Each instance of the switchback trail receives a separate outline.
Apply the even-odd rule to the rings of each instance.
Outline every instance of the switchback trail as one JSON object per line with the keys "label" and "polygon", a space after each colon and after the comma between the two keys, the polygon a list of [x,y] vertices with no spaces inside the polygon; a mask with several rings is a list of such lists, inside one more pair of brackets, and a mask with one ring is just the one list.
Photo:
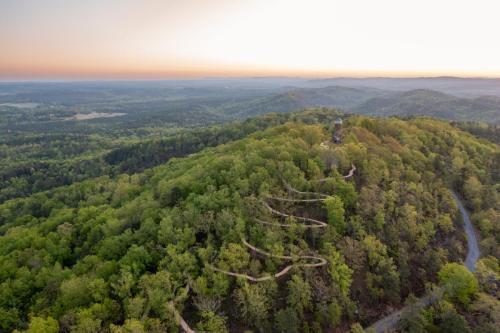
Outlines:
{"label": "switchback trail", "polygon": [[[456,193],[452,192],[453,197],[461,214],[465,229],[468,246],[468,251],[464,265],[473,273],[475,270],[476,264],[480,256],[480,253],[476,234],[470,219],[469,215],[462,202]],[[408,307],[407,305],[401,309],[379,320],[369,327],[367,330],[371,330],[377,333],[383,333],[396,327],[404,312]],[[427,306],[432,304],[442,297],[442,291],[439,287],[437,290],[421,298],[417,301],[420,305]]]}

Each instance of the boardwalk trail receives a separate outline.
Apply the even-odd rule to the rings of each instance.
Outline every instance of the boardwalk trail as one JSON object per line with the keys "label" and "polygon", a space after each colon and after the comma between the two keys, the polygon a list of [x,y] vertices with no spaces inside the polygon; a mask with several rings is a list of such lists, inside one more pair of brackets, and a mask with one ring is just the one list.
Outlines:
{"label": "boardwalk trail", "polygon": [[[299,255],[293,256],[281,255],[277,255],[267,252],[252,245],[242,236],[241,241],[248,249],[255,253],[265,257],[275,258],[289,262],[282,270],[274,274],[267,274],[257,277],[242,273],[224,270],[209,263],[206,264],[206,267],[215,271],[226,275],[244,279],[248,281],[256,283],[279,278],[287,274],[293,267],[310,268],[317,268],[327,265],[328,261],[323,257],[308,255]],[[287,190],[298,195],[304,195],[308,196],[312,195],[315,199],[279,197],[268,196],[267,199],[271,201],[278,201],[294,203],[306,203],[323,202],[329,196],[324,194],[316,192],[305,192],[295,189],[283,180]],[[291,215],[273,208],[269,203],[264,200],[261,204],[273,215],[278,216],[283,219],[291,218],[302,224],[306,228],[325,228],[329,225],[322,221],[310,218]],[[185,333],[196,333],[184,319],[176,307],[176,303],[179,303],[189,292],[189,284],[184,293],[176,299],[168,302],[167,307],[174,315],[175,320]],[[278,223],[266,221],[254,218],[254,222],[266,225],[287,228],[292,226],[292,224],[286,223]],[[353,177],[356,167],[352,164],[351,169],[347,175],[342,177],[346,180]],[[324,182],[327,178],[319,180]]]}

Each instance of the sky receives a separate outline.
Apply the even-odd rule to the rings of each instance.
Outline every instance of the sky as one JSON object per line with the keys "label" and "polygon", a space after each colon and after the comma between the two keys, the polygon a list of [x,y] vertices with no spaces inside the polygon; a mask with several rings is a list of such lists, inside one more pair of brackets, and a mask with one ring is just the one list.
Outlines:
{"label": "sky", "polygon": [[0,79],[150,79],[196,77],[259,76],[299,76],[316,77],[339,76],[435,76],[444,75],[500,77],[500,0],[256,0],[0,0]]}

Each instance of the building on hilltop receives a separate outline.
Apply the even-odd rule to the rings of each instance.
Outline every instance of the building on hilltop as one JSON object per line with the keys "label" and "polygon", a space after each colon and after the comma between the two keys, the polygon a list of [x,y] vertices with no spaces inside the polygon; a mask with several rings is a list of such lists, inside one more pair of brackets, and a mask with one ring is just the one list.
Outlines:
{"label": "building on hilltop", "polygon": [[341,118],[337,118],[334,123],[334,132],[333,130],[332,140],[333,142],[338,144],[342,142],[342,126],[343,122]]}

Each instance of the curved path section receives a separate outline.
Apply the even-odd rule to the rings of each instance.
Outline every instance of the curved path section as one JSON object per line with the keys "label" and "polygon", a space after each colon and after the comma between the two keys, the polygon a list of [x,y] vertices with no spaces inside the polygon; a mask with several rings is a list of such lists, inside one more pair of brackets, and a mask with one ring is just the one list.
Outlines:
{"label": "curved path section", "polygon": [[[345,180],[349,179],[353,177],[354,173],[356,170],[356,166],[353,164],[351,164],[351,168],[348,174],[341,177],[345,178],[343,179]],[[322,178],[317,180],[317,181],[322,182],[324,182],[330,178],[332,177],[325,177],[327,178]]]}
{"label": "curved path section", "polygon": [[273,200],[285,202],[299,203],[301,202],[305,203],[310,202],[308,203],[317,202],[322,202],[326,200],[326,198],[310,199],[299,199],[287,198],[281,197],[267,196],[268,199]]}
{"label": "curved path section", "polygon": [[[468,251],[464,265],[473,273],[475,270],[476,264],[480,256],[480,252],[475,231],[471,222],[469,215],[460,199],[459,198],[456,193],[452,192],[453,197],[461,214],[467,238],[468,247]],[[368,329],[378,333],[382,333],[394,329],[397,325],[402,316],[403,312],[407,309],[408,305],[400,310],[394,312],[371,325]],[[442,291],[439,287],[438,289],[423,297],[417,301],[420,305],[427,306],[442,298]]]}
{"label": "curved path section", "polygon": [[[249,249],[263,256],[280,259],[281,260],[292,261],[292,263],[286,266],[280,271],[274,274],[257,277],[242,273],[227,271],[206,263],[206,267],[226,275],[245,279],[254,282],[260,282],[278,278],[288,273],[293,267],[316,268],[327,265],[328,261],[324,258],[316,256],[304,255],[293,256],[277,255],[267,252],[254,246],[249,243],[242,237],[241,242]],[[283,180],[285,187],[291,192],[301,195],[312,195],[316,198],[303,199],[268,196],[268,199],[282,202],[303,203],[324,202],[329,195],[320,193],[299,191],[291,186]],[[322,221],[310,218],[290,215],[277,210],[270,206],[267,202],[263,201],[263,206],[273,214],[285,218],[294,218],[295,220],[304,222],[304,227],[309,228],[325,228],[329,225]],[[189,327],[175,307],[175,301],[171,301],[168,305],[173,312],[178,323],[186,333],[194,333],[194,331]],[[274,223],[254,218],[255,222],[267,225],[287,228],[293,226],[290,224],[278,223]],[[357,167],[353,165],[348,175],[342,177],[345,179],[352,177]],[[308,263],[295,262],[299,260],[313,261]]]}
{"label": "curved path section", "polygon": [[296,189],[289,184],[288,184],[283,178],[282,181],[286,189],[297,194],[302,195],[310,195],[323,198],[327,198],[328,196],[328,195],[321,193],[317,192],[313,192],[301,191]]}
{"label": "curved path section", "polygon": [[303,221],[307,223],[309,223],[304,226],[310,228],[325,228],[329,225],[328,224],[322,221],[310,218],[291,215],[281,212],[273,208],[268,204],[264,201],[264,206],[272,213],[279,216],[286,218],[293,218],[297,220]]}
{"label": "curved path section", "polygon": [[474,272],[476,268],[476,264],[480,256],[480,250],[478,244],[476,233],[470,219],[469,215],[464,206],[462,202],[459,198],[456,193],[452,192],[453,196],[459,209],[464,223],[464,227],[467,238],[468,247],[468,251],[464,265],[472,272]]}
{"label": "curved path section", "polygon": [[252,245],[242,238],[242,243],[251,250],[262,255],[267,257],[280,259],[285,260],[304,259],[311,260],[315,260],[315,263],[306,263],[302,264],[298,263],[288,265],[276,274],[263,276],[261,277],[256,277],[245,274],[239,273],[223,270],[212,265],[208,264],[207,266],[213,270],[227,275],[242,278],[254,282],[261,282],[266,281],[272,279],[276,279],[288,273],[289,270],[294,267],[299,267],[312,268],[324,266],[328,263],[327,260],[321,257],[303,255],[294,257],[293,256],[277,255],[272,254],[267,252]]}

